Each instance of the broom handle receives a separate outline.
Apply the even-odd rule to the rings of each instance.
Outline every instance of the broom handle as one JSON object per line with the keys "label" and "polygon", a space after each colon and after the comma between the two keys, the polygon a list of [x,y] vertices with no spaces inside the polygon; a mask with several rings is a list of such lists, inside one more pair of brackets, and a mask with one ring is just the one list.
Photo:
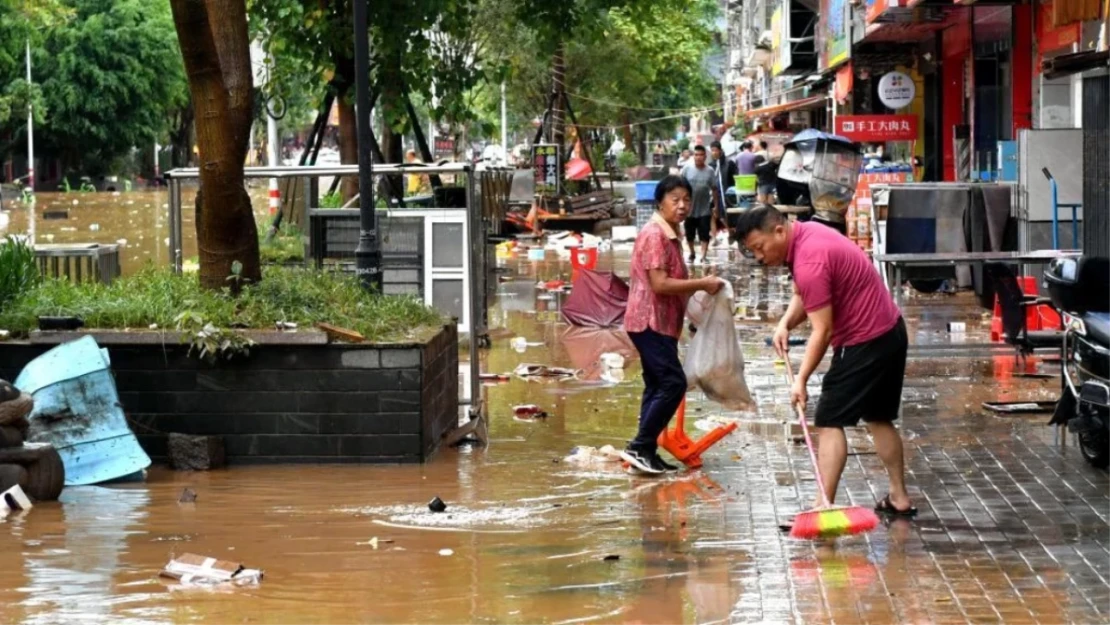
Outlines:
{"label": "broom handle", "polygon": [[[824,489],[824,481],[819,467],[817,458],[811,438],[804,410],[799,404],[794,403],[793,406],[798,416],[803,432],[807,448],[818,484],[818,488],[824,507],[831,507],[832,505]],[[794,385],[794,377],[791,364],[789,358],[784,355],[788,383],[792,386]]]}

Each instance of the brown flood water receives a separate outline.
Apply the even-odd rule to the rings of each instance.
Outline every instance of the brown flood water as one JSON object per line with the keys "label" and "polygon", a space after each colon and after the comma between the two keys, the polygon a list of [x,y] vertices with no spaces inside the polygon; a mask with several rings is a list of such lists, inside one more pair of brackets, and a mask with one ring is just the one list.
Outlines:
{"label": "brown flood water", "polygon": [[[0,623],[516,623],[1105,622],[1106,612],[1108,479],[1052,443],[1041,416],[1001,418],[982,414],[981,401],[1051,399],[1055,381],[1014,378],[1010,353],[976,348],[954,356],[937,346],[982,342],[989,327],[967,297],[915,300],[907,311],[913,343],[939,349],[911,353],[902,424],[911,490],[922,513],[917,522],[894,521],[867,535],[824,544],[790,540],[775,526],[813,498],[813,477],[804,448],[792,443],[783,371],[763,342],[791,291],[779,272],[742,265],[726,272],[738,287],[739,327],[759,415],[708,453],[703,470],[665,479],[634,478],[609,465],[582,466],[561,461],[576,446],[622,445],[634,428],[642,382],[634,351],[619,331],[572,330],[557,320],[562,295],[546,296],[535,282],[569,276],[566,261],[509,261],[489,314],[494,348],[483,353],[483,371],[509,372],[522,361],[583,368],[583,379],[561,382],[512,381],[487,387],[491,440],[486,448],[444,449],[425,466],[324,466],[238,467],[210,473],[178,473],[155,467],[144,484],[66,489],[59,503],[40,504],[24,516],[0,521]],[[187,552],[238,561],[267,573],[258,587],[212,590],[178,587],[156,575],[173,554]],[[841,498],[869,506],[884,494],[885,478],[865,430],[852,428]],[[128,236],[103,224],[122,224],[151,241],[166,236],[153,215],[138,227],[127,210],[109,202],[81,220],[119,213],[116,221],[100,219],[102,241]],[[697,421],[720,411],[696,392],[690,394],[687,430],[697,436]],[[628,361],[622,380],[603,375],[595,363],[603,352],[622,352]],[[538,422],[517,420],[511,406],[535,402],[551,416]],[[967,320],[969,337],[957,340],[940,331],[947,320]],[[628,251],[618,250],[602,262],[626,273]],[[508,346],[515,335],[543,344],[518,353]],[[426,503],[437,495],[449,505],[444,513],[430,513]],[[186,486],[199,494],[195,504],[176,503]]]}
{"label": "brown flood water", "polygon": [[[37,193],[34,208],[5,198],[3,209],[7,219],[0,217],[0,236],[8,234],[28,234],[39,244],[87,243],[120,244],[121,271],[126,275],[134,272],[149,262],[162,266],[169,265],[168,241],[169,233],[168,207],[169,195],[165,189],[151,191],[72,193]],[[187,259],[196,255],[194,208],[195,188],[184,187],[182,191],[183,213],[183,258]],[[250,193],[257,219],[262,220],[268,211],[266,188],[251,188]]]}

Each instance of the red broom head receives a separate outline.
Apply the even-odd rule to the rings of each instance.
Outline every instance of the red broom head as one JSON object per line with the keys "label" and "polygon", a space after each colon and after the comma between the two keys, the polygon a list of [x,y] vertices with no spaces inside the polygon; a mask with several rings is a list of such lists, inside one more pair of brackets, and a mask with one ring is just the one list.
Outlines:
{"label": "red broom head", "polygon": [[863,533],[875,529],[878,524],[878,517],[872,510],[861,507],[840,507],[836,508],[806,511],[795,516],[790,537],[804,539],[824,538]]}

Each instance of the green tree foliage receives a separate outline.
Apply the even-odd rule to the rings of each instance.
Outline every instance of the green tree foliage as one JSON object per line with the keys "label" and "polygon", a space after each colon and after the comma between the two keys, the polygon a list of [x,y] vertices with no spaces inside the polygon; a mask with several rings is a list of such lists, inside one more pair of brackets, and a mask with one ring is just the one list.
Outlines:
{"label": "green tree foliage", "polygon": [[0,159],[6,158],[11,149],[23,141],[28,103],[34,105],[36,120],[46,120],[46,106],[39,85],[27,83],[25,79],[25,50],[28,42],[37,47],[48,30],[65,23],[70,11],[57,0],[0,0]]}
{"label": "green tree foliage", "polygon": [[36,139],[61,157],[67,169],[79,169],[92,174],[106,173],[113,160],[128,153],[133,147],[146,146],[168,134],[172,112],[183,105],[187,93],[181,59],[168,3],[163,0],[64,0],[72,16],[66,23],[49,29],[38,48],[32,51],[34,73],[50,116],[41,128],[36,127]]}
{"label": "green tree foliage", "polygon": [[[669,116],[685,109],[713,104],[718,98],[703,62],[713,46],[712,31],[718,8],[714,0],[667,0],[614,2],[602,0],[581,0],[557,3],[540,0],[482,0],[494,4],[506,3],[516,7],[512,22],[482,23],[481,27],[494,29],[496,46],[489,54],[506,66],[511,130],[528,129],[530,120],[542,114],[552,88],[552,49],[561,40],[565,47],[566,87],[579,122],[584,125],[615,126]],[[496,119],[499,94],[487,93],[481,100],[487,118]],[[675,118],[652,123],[650,129],[655,133],[673,130]]]}
{"label": "green tree foliage", "polygon": [[[466,95],[482,78],[482,67],[475,63],[475,47],[480,44],[472,28],[478,7],[478,0],[391,0],[370,2],[369,7],[373,83],[387,98],[400,96],[402,83],[408,92],[429,101],[434,87],[438,104],[433,113],[435,119],[451,118],[464,119],[469,112]],[[345,94],[354,83],[352,6],[350,0],[252,0],[248,5],[255,34],[272,60],[269,67],[270,81],[261,87],[269,94],[277,94],[292,101],[304,94],[306,85],[324,85],[333,80],[332,86]],[[382,110],[391,126],[399,132],[409,128],[404,108],[397,102],[384,101]]]}

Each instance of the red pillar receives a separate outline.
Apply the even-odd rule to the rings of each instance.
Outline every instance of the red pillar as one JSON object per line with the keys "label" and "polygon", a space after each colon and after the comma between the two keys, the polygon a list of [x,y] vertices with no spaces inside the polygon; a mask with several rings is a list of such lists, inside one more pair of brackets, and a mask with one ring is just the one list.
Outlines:
{"label": "red pillar", "polygon": [[943,85],[942,98],[943,166],[942,176],[944,181],[954,181],[955,159],[953,140],[953,127],[965,123],[964,99],[965,85],[965,67],[971,52],[971,13],[965,9],[965,17],[942,32],[942,57],[941,76]]}
{"label": "red pillar", "polygon": [[1032,83],[1034,70],[1033,32],[1034,28],[1033,7],[1028,4],[1012,6],[1013,18],[1011,97],[1013,118],[1012,123],[1012,138],[1016,140],[1020,129],[1032,127],[1033,105],[1032,99],[1033,95]]}

